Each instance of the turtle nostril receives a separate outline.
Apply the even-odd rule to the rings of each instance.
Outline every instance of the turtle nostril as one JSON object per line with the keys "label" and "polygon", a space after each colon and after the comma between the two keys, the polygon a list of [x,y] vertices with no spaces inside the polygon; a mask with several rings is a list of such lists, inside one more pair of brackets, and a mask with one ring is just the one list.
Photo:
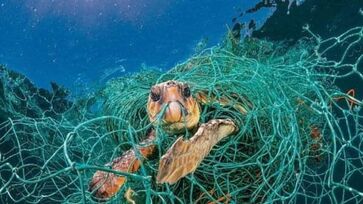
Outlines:
{"label": "turtle nostril", "polygon": [[175,85],[175,82],[173,81],[168,81],[167,84],[168,86],[173,85]]}

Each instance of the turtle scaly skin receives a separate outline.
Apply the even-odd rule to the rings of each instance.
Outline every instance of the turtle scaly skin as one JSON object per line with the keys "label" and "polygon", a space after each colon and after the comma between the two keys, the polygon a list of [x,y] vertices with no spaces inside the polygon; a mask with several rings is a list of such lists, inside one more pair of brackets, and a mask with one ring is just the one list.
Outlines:
{"label": "turtle scaly skin", "polygon": [[[198,129],[194,136],[185,142],[181,137],[172,145],[160,161],[157,178],[156,179],[157,183],[166,183],[173,184],[190,173],[194,172],[201,162],[209,153],[213,146],[225,137],[234,133],[238,129],[233,121],[225,119],[214,119],[205,124],[198,126],[200,115],[201,105],[206,103],[218,101],[214,98],[208,98],[206,94],[202,93],[197,93],[195,98],[192,94],[188,84],[175,81],[167,81],[153,86],[150,91],[147,106],[148,116],[151,123],[155,126],[161,127],[169,134],[181,133],[186,130]],[[97,171],[90,182],[89,189],[97,199],[107,199],[115,195],[126,181],[125,177],[102,171]],[[114,170],[124,172],[135,172],[139,169],[141,162],[138,158],[134,149],[126,151],[122,156],[115,158],[111,163],[105,164]],[[148,158],[155,151],[155,146],[153,142],[157,136],[152,130],[147,137],[140,145],[137,149],[144,158]],[[246,113],[247,109],[241,105],[233,105],[242,112]],[[226,99],[219,101],[221,105],[228,105],[228,100]]]}

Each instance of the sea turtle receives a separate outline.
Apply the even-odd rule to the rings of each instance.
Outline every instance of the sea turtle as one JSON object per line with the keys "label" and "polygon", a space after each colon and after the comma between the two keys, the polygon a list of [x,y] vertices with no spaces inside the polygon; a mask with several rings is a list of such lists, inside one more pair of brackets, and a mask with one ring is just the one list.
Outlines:
{"label": "sea turtle", "polygon": [[[233,96],[239,103],[229,100],[225,97],[218,98],[206,92],[200,92],[192,94],[188,83],[170,80],[151,87],[147,105],[147,111],[150,122],[155,126],[161,126],[166,132],[172,134],[181,133],[188,131],[195,134],[189,140],[185,140],[180,136],[160,160],[156,182],[173,184],[190,173],[194,172],[201,162],[209,153],[215,144],[225,137],[234,133],[239,130],[234,121],[230,119],[213,119],[203,124],[199,124],[202,106],[211,103],[218,103],[223,106],[232,106],[237,110],[245,114],[252,108],[252,104],[245,98],[238,98],[237,95]],[[117,193],[126,180],[125,177],[102,171],[97,171],[94,175],[89,186],[89,190],[96,198],[103,199],[108,199]],[[127,151],[121,156],[106,165],[117,171],[128,172],[134,172],[139,169],[141,162],[134,149]],[[153,142],[157,136],[153,128],[148,134],[146,139],[140,143],[137,149],[142,157],[146,158],[153,154],[156,147]]]}

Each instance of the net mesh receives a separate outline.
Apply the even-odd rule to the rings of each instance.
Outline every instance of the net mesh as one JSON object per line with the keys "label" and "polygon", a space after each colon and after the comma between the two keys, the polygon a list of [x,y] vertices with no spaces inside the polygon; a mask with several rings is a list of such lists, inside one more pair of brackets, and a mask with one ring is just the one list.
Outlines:
{"label": "net mesh", "polygon": [[[323,40],[305,27],[312,37],[301,41],[293,47],[250,38],[238,43],[230,35],[222,45],[205,50],[166,72],[148,68],[134,74],[111,80],[100,90],[69,102],[65,91],[55,85],[51,93],[34,88],[25,77],[15,76],[5,68],[1,69],[0,99],[4,120],[0,127],[0,189],[1,201],[5,203],[15,202],[44,203],[50,202],[85,203],[96,202],[88,190],[88,184],[96,170],[108,171],[127,177],[127,181],[118,194],[107,202],[114,203],[126,202],[123,194],[130,187],[135,193],[133,197],[136,203],[150,202],[159,203],[229,203],[270,203],[274,202],[301,203],[363,203],[363,187],[360,181],[363,175],[362,114],[362,102],[354,97],[354,90],[347,93],[336,85],[338,80],[350,81],[355,78],[358,84],[363,82],[363,75],[361,71],[363,55],[358,50],[362,49],[363,27],[352,28],[339,36]],[[239,132],[224,139],[216,145],[193,174],[187,176],[174,185],[158,185],[155,181],[159,159],[180,135],[166,134],[160,127],[154,127],[157,132],[157,155],[144,161],[139,171],[131,173],[113,171],[103,165],[135,146],[145,138],[148,130],[151,126],[147,116],[146,104],[151,85],[171,79],[189,83],[194,94],[201,90],[218,98],[227,97],[230,101],[238,103],[233,95],[246,97],[254,106],[246,115],[229,106],[221,106],[218,102],[202,106],[201,123],[217,118],[230,118],[240,127]],[[184,135],[187,139],[192,135]]]}

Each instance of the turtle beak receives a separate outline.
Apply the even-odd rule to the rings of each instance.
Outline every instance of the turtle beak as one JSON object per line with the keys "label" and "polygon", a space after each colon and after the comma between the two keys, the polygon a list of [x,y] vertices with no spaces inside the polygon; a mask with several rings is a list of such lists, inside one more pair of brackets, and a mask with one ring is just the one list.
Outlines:
{"label": "turtle beak", "polygon": [[185,109],[181,103],[177,101],[173,101],[169,103],[164,115],[164,121],[167,123],[173,123],[180,122],[182,119],[187,113]]}

